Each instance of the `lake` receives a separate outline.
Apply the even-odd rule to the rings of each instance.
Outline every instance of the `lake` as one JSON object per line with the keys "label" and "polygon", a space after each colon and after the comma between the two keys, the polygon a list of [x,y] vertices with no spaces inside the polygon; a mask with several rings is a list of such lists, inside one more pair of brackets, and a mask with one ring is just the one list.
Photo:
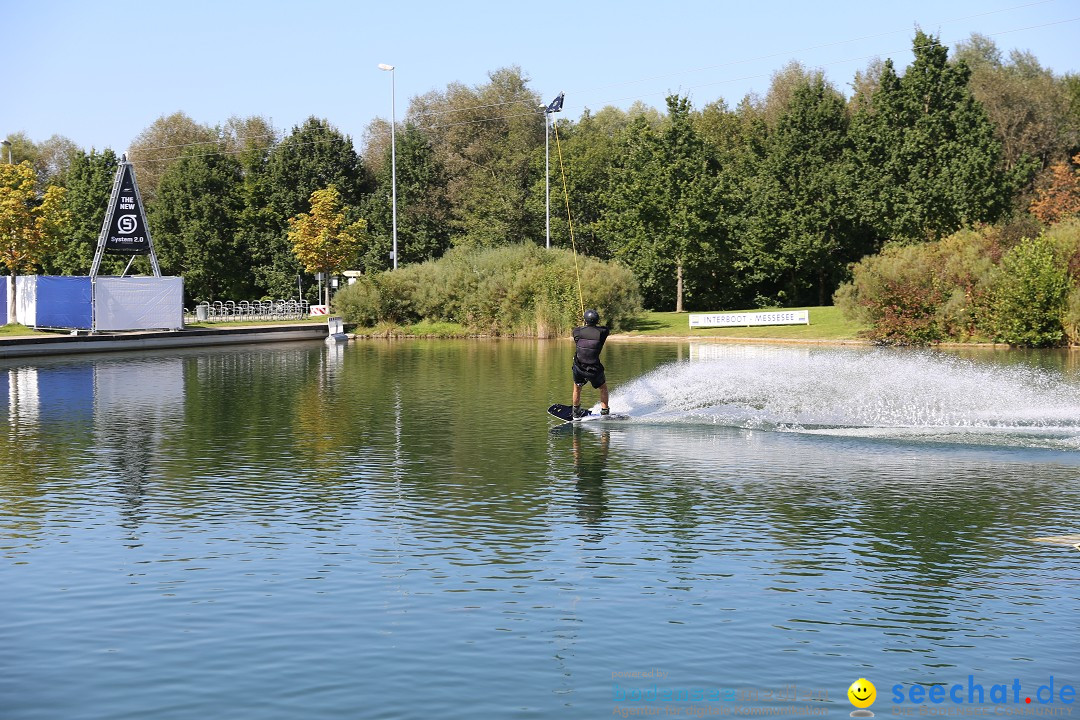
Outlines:
{"label": "lake", "polygon": [[[633,419],[557,427],[544,408],[570,399],[570,341],[408,341],[285,344],[0,363],[0,549],[0,718],[36,718],[514,718],[753,715],[848,716],[848,686],[862,677],[877,685],[876,714],[1077,712],[1063,688],[1080,684],[1080,551],[1031,539],[1080,533],[1080,369],[1069,352],[945,352],[672,342],[610,342],[604,352],[614,409]],[[946,700],[916,702],[937,686]]]}

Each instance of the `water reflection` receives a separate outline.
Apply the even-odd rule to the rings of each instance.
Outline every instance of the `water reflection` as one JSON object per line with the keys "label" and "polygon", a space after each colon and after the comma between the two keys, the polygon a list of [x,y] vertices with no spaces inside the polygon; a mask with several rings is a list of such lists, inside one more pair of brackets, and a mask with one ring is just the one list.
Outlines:
{"label": "water reflection", "polygon": [[175,426],[184,420],[184,365],[178,358],[164,358],[151,362],[97,364],[93,366],[93,442],[94,454],[101,470],[114,476],[123,504],[121,511],[123,527],[134,531],[146,519],[143,504],[145,486],[154,470],[155,461],[169,437],[175,433]]}
{"label": "water reflection", "polygon": [[576,503],[579,517],[586,526],[598,528],[607,511],[607,501],[605,485],[605,477],[610,447],[611,433],[604,428],[594,434],[572,423],[561,427],[570,427],[569,433],[572,439],[572,447],[575,479]]}
{"label": "water reflection", "polygon": [[92,413],[94,390],[94,367],[85,366],[23,367],[0,371],[0,395],[6,398],[10,426],[32,427],[42,423],[63,422],[75,423],[88,420]]}

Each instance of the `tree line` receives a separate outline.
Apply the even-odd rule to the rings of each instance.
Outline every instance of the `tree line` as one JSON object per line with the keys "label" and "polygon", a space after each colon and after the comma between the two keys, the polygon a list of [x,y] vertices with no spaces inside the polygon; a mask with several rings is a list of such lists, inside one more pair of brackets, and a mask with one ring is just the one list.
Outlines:
{"label": "tree line", "polygon": [[[820,72],[792,63],[776,73],[765,97],[748,96],[731,109],[721,100],[695,108],[687,96],[670,95],[664,112],[639,104],[625,110],[607,107],[572,120],[552,114],[552,244],[570,248],[569,204],[576,250],[599,259],[620,261],[634,272],[647,308],[680,310],[827,304],[855,262],[892,242],[915,243],[937,240],[965,227],[1023,216],[1037,194],[1080,149],[1080,75],[1057,76],[1025,51],[1004,56],[991,40],[975,34],[951,53],[936,37],[917,31],[912,42],[914,61],[901,72],[891,60],[873,62],[853,77],[850,100]],[[289,220],[312,210],[312,194],[333,187],[349,225],[364,219],[367,229],[349,266],[372,274],[391,267],[391,163],[389,124],[377,119],[357,146],[327,121],[313,117],[282,136],[263,117],[233,118],[220,127],[203,126],[178,113],[160,118],[133,141],[130,150],[163,272],[184,275],[187,294],[194,300],[291,296],[313,284],[289,242]],[[452,248],[483,248],[544,241],[545,102],[518,67],[492,71],[486,84],[474,87],[456,83],[414,98],[396,132],[399,265],[439,258]],[[71,219],[59,250],[39,263],[43,273],[84,274],[88,271],[117,165],[115,151],[85,151],[58,137],[36,146],[22,135],[9,137],[15,159],[33,163],[41,185],[67,188],[63,201]]]}

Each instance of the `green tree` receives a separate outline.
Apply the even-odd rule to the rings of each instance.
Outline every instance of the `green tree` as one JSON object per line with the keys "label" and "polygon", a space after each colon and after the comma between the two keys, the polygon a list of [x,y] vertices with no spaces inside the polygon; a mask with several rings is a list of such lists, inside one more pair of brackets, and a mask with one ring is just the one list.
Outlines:
{"label": "green tree", "polygon": [[40,147],[23,132],[15,132],[7,135],[5,139],[9,144],[0,158],[0,162],[7,163],[10,155],[11,163],[18,164],[29,161],[36,170],[39,165],[40,155]]}
{"label": "green tree", "polygon": [[[37,187],[39,192],[43,192],[50,185],[65,186],[67,170],[72,160],[81,150],[71,139],[60,135],[53,135],[41,143],[36,143],[23,132],[8,134],[6,139],[10,144],[12,163],[30,162],[37,176]],[[8,159],[6,151],[0,158],[0,162],[6,163]]]}
{"label": "green tree", "polygon": [[291,133],[270,151],[268,162],[268,201],[274,226],[255,236],[250,250],[257,285],[275,297],[291,296],[302,268],[293,253],[287,235],[288,219],[309,210],[311,194],[332,184],[337,188],[345,206],[359,206],[363,195],[371,190],[365,169],[348,136],[344,135],[326,121],[311,117],[300,126],[294,127]]}
{"label": "green tree", "polygon": [[[348,223],[340,194],[333,185],[325,189],[315,191],[310,198],[311,211],[290,218],[288,236],[297,259],[308,272],[317,272],[329,275],[340,271],[355,259],[366,236],[366,223],[363,219]],[[325,305],[329,305],[329,283],[326,283]]]}
{"label": "green tree", "polygon": [[915,60],[902,77],[898,76],[890,59],[885,62],[870,102],[855,113],[851,130],[855,148],[855,176],[860,215],[872,226],[880,239],[934,239],[973,222],[991,222],[1005,214],[1017,182],[1016,176],[1002,172],[1002,151],[989,118],[968,87],[969,70],[965,62],[948,63],[948,50],[937,39],[918,30],[913,43]]}
{"label": "green tree", "polygon": [[278,141],[278,134],[269,119],[261,116],[251,116],[247,117],[233,116],[228,119],[220,134],[224,151],[236,154],[242,158],[246,156],[254,156],[265,161],[266,155]]}
{"label": "green tree", "polygon": [[133,140],[127,156],[137,170],[140,194],[147,206],[152,206],[156,198],[158,186],[171,165],[190,152],[212,153],[220,150],[220,137],[216,129],[196,122],[183,112],[176,112],[170,115],[162,115]]}
{"label": "green tree", "polygon": [[[1080,73],[1068,73],[1062,77],[1062,83],[1065,88],[1069,103],[1069,125],[1075,129],[1080,129]],[[1069,155],[1073,155],[1080,151],[1080,140],[1077,140],[1073,147],[1069,151]]]}
{"label": "green tree", "polygon": [[[258,116],[244,118],[234,117],[227,122],[223,141],[225,146],[239,162],[242,179],[240,190],[242,198],[242,209],[238,222],[238,251],[254,280],[257,268],[267,262],[262,249],[273,247],[283,231],[281,218],[275,211],[271,203],[272,185],[270,169],[270,158],[278,141],[278,135],[269,120]],[[262,295],[267,289],[264,283],[255,282],[256,295]],[[282,295],[291,291],[291,284]]]}
{"label": "green tree", "polygon": [[781,118],[787,114],[797,92],[808,85],[824,84],[825,80],[823,71],[819,69],[811,69],[807,68],[797,61],[792,60],[781,69],[772,75],[769,89],[764,99],[761,103],[760,110],[765,121],[769,128],[775,128],[779,125]]}
{"label": "green tree", "polygon": [[628,128],[622,157],[613,170],[611,187],[606,197],[607,215],[602,225],[606,240],[616,257],[627,263],[638,277],[647,304],[653,307],[674,305],[676,312],[682,312],[685,299],[704,289],[712,291],[701,279],[701,270],[723,268],[726,243],[722,224],[718,220],[723,210],[716,163],[694,128],[688,99],[672,95],[667,98],[669,114],[667,126],[658,134],[643,117],[636,118]]}
{"label": "green tree", "polygon": [[871,59],[865,69],[856,71],[855,75],[850,85],[852,89],[851,110],[856,111],[867,108],[871,102],[873,96],[880,84],[880,78],[884,68],[884,64],[880,58],[876,57]]}
{"label": "green tree", "polygon": [[744,118],[728,108],[722,99],[705,105],[694,118],[696,131],[713,153],[723,162],[729,162],[740,150],[745,138],[745,125]]}
{"label": "green tree", "polygon": [[[611,180],[613,166],[619,154],[623,136],[637,111],[625,112],[615,107],[605,107],[594,115],[586,109],[578,123],[562,120],[551,130],[550,151],[551,235],[553,247],[577,248],[578,252],[600,258],[611,258],[613,250],[605,241],[601,225],[607,211],[604,198]],[[545,210],[544,157],[541,151],[535,159],[537,174],[530,200],[535,214],[543,216]],[[575,240],[571,243],[563,184],[564,170]],[[562,164],[558,157],[561,146]]]}
{"label": "green tree", "polygon": [[484,247],[535,240],[542,235],[543,217],[529,201],[536,179],[536,158],[544,143],[543,116],[539,109],[541,98],[527,87],[527,79],[518,67],[509,67],[489,73],[489,83],[473,88],[454,83],[444,93],[432,92],[412,100],[409,116],[430,138],[438,160],[447,173],[447,200],[451,209],[451,224],[456,233],[455,244]]}
{"label": "green tree", "polygon": [[[89,154],[81,151],[73,157],[66,174],[66,192],[64,206],[71,218],[66,239],[55,255],[47,260],[44,265],[46,272],[55,274],[84,275],[89,273],[107,209],[118,164],[117,156],[110,148],[99,153],[92,149]],[[102,273],[121,272],[126,259],[105,255],[103,259]]]}
{"label": "green tree", "polygon": [[722,263],[713,263],[715,278],[714,286],[723,291],[713,294],[713,307],[772,306],[782,301],[777,283],[778,273],[770,246],[776,243],[775,211],[761,202],[770,196],[763,167],[767,157],[770,132],[764,115],[747,97],[733,110],[727,110],[723,104],[712,104],[703,110],[700,123],[707,146],[720,168],[718,179],[722,196],[726,200],[723,224],[730,239],[726,260]]}
{"label": "green tree", "polygon": [[1071,121],[1069,91],[1064,80],[1042,66],[1031,53],[1013,50],[1006,62],[992,40],[974,33],[968,41],[958,44],[953,61],[964,61],[971,69],[970,85],[974,96],[986,110],[1002,146],[1003,165],[1008,170],[1033,161],[1041,168],[1068,159],[1070,149],[1080,142],[1080,124]]}
{"label": "green tree", "polygon": [[773,273],[772,287],[779,291],[777,297],[787,304],[825,304],[841,280],[847,264],[859,259],[869,249],[855,219],[855,211],[848,195],[849,155],[848,117],[843,97],[819,76],[808,80],[793,92],[786,109],[777,122],[777,130],[768,137],[765,157],[759,168],[755,209],[759,216],[754,228],[760,234],[758,262]]}
{"label": "green tree", "polygon": [[[446,173],[428,138],[413,122],[407,122],[397,134],[397,208],[399,264],[419,262],[440,257],[450,247],[450,208],[446,193]],[[361,261],[364,271],[386,270],[391,264],[393,218],[392,213],[392,158],[387,145],[385,152],[374,157],[378,168],[375,180],[375,191],[366,199],[363,207],[371,238]]]}
{"label": "green tree", "polygon": [[40,263],[53,252],[69,217],[63,206],[64,188],[50,186],[40,195],[36,189],[37,177],[29,161],[17,165],[11,164],[0,165],[0,260],[6,267],[12,279],[8,288],[8,323],[15,323],[15,278],[19,272]]}
{"label": "green tree", "polygon": [[185,295],[191,300],[241,299],[250,295],[253,283],[248,260],[238,228],[243,208],[241,166],[233,155],[204,153],[203,148],[191,148],[176,162],[172,163],[160,182],[157,199],[149,212],[155,247],[164,273],[184,276]]}
{"label": "green tree", "polygon": [[53,135],[39,145],[39,157],[36,169],[39,175],[40,181],[46,185],[53,184],[64,187],[67,183],[67,174],[72,163],[83,151],[75,142],[68,138],[60,135]]}
{"label": "green tree", "polygon": [[637,117],[630,125],[622,137],[622,146],[613,166],[611,181],[602,199],[606,211],[598,228],[604,243],[611,249],[613,254],[628,265],[638,279],[646,306],[651,307],[671,306],[675,303],[670,280],[674,266],[660,233],[667,222],[665,196],[661,189],[663,161],[660,136],[643,117]]}

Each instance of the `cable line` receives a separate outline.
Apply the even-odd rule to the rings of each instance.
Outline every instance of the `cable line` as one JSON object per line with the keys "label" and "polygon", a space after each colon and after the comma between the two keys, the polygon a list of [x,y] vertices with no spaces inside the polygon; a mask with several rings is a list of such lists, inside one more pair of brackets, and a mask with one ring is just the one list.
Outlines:
{"label": "cable line", "polygon": [[561,151],[561,145],[556,121],[553,125],[555,129],[555,135],[565,202],[568,220],[569,232],[572,244],[574,258],[576,278],[582,317],[585,311],[577,252],[569,201],[565,169],[563,158]]}

